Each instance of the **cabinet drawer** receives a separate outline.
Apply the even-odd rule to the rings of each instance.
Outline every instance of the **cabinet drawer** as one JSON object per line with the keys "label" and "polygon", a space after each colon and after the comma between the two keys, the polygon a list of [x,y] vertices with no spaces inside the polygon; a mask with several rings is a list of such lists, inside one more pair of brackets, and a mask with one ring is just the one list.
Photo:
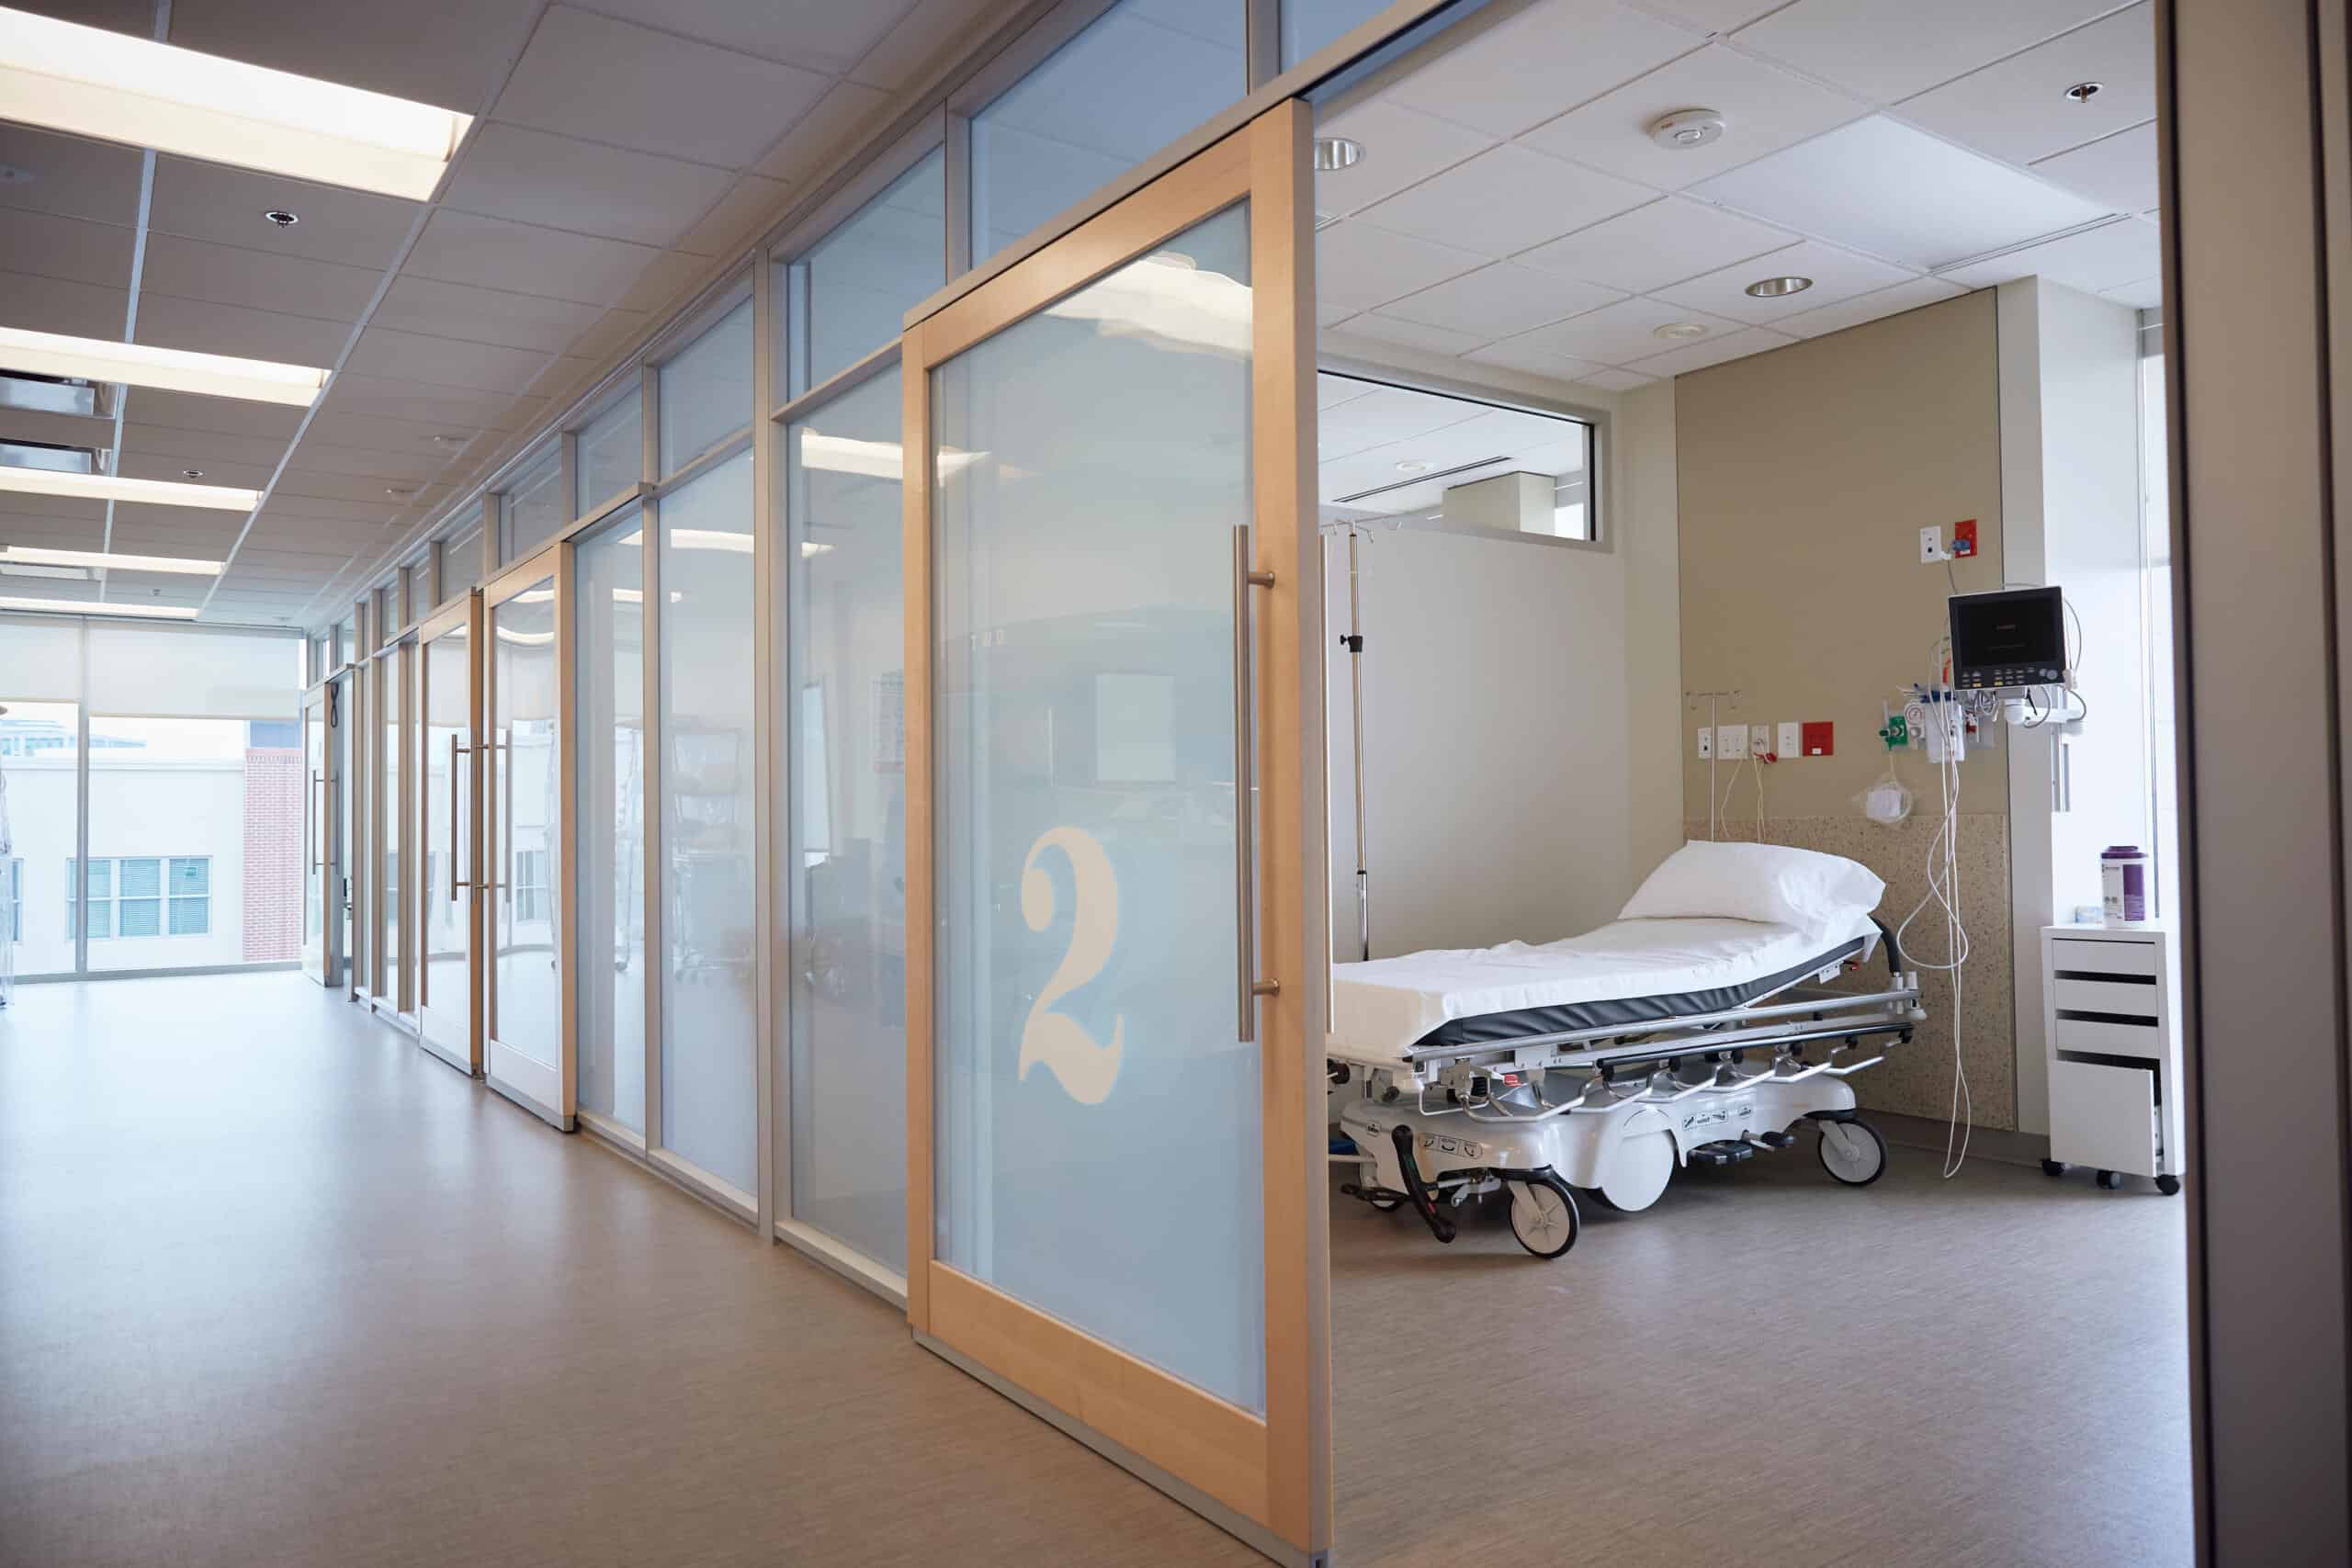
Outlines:
{"label": "cabinet drawer", "polygon": [[2165,1032],[2153,1025],[2144,1026],[2061,1016],[2053,1020],[2054,1044],[2061,1051],[2076,1051],[2159,1060],[2165,1055]]}
{"label": "cabinet drawer", "polygon": [[2099,1013],[2147,1020],[2153,1027],[2162,1016],[2162,988],[2151,982],[2134,983],[2128,979],[2107,981],[2087,980],[2061,976],[2054,981],[2052,1005],[2062,1010]]}
{"label": "cabinet drawer", "polygon": [[2050,1083],[2052,1157],[2071,1163],[2145,1176],[2155,1175],[2154,1073],[2136,1068],[2057,1061],[2052,1063]]}
{"label": "cabinet drawer", "polygon": [[2051,942],[2052,969],[2058,972],[2154,976],[2157,972],[2157,955],[2154,942],[2052,938]]}

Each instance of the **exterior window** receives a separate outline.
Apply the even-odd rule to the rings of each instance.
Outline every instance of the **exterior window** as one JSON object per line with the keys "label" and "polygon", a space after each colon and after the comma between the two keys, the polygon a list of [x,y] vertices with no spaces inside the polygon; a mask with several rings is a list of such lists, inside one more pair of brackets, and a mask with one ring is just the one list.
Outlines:
{"label": "exterior window", "polygon": [[[91,860],[86,900],[91,941],[209,934],[210,931],[209,857],[124,857]],[[11,929],[21,927],[21,860],[10,863]],[[77,863],[67,860],[67,924],[69,935],[78,934],[71,894]]]}
{"label": "exterior window", "polygon": [[175,857],[169,861],[169,874],[166,886],[169,898],[168,933],[175,936],[208,934],[210,931],[209,860],[205,857]]}
{"label": "exterior window", "polygon": [[22,940],[23,920],[22,910],[24,877],[24,861],[20,858],[13,858],[7,863],[6,886],[1,890],[6,893],[5,906],[6,912],[6,937],[11,943],[20,943]]}
{"label": "exterior window", "polygon": [[[94,940],[113,937],[115,930],[113,897],[112,863],[108,861],[93,861],[90,864],[84,906],[87,913],[89,934]],[[73,890],[76,884],[78,863],[70,857],[67,862],[67,927],[70,939],[82,934],[74,906]]]}
{"label": "exterior window", "polygon": [[479,584],[481,580],[481,534],[478,525],[466,534],[445,540],[441,551],[440,591],[444,602],[460,596]]}
{"label": "exterior window", "polygon": [[117,935],[120,937],[151,937],[162,934],[163,863],[159,858],[126,858],[116,862]]}
{"label": "exterior window", "polygon": [[521,558],[560,530],[571,515],[561,491],[561,457],[560,447],[551,447],[517,479],[501,499],[502,561],[510,562]]}
{"label": "exterior window", "polygon": [[638,483],[643,468],[641,400],[634,390],[580,430],[576,448],[576,491],[572,506],[573,516],[582,516],[614,495]]}
{"label": "exterior window", "polygon": [[546,850],[517,850],[516,854],[515,884],[513,890],[517,921],[536,921],[548,919],[548,855]]}

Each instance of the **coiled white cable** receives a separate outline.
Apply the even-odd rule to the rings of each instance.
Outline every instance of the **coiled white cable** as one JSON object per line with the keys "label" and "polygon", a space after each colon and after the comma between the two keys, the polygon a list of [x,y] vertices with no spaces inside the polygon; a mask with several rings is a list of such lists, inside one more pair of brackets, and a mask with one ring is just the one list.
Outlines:
{"label": "coiled white cable", "polygon": [[[1914,968],[1949,973],[1952,980],[1952,1041],[1954,1074],[1943,1178],[1953,1178],[1964,1165],[1973,1126],[1973,1092],[1966,1075],[1963,1052],[1963,970],[1972,948],[1960,913],[1961,884],[1957,828],[1961,795],[1959,769],[1954,748],[1947,745],[1937,769],[1941,787],[1942,813],[1929,844],[1926,866],[1928,890],[1897,927],[1895,943]],[[1907,931],[1931,902],[1941,907],[1946,935],[1945,960],[1939,963],[1918,958],[1905,940]],[[1938,658],[1939,679],[1929,690],[1940,688],[1940,649]],[[1956,694],[1944,688],[1943,697],[1948,702]]]}

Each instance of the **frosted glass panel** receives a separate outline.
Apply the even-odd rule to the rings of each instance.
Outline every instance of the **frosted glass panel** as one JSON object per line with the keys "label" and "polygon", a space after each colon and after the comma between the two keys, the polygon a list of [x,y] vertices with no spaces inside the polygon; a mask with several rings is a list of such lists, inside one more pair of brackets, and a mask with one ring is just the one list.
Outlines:
{"label": "frosted glass panel", "polygon": [[937,1026],[935,1247],[943,1261],[1236,1404],[1264,1408],[1260,1051],[1237,1041],[1232,529],[1250,517],[1250,323],[1247,209],[1234,209],[939,367],[932,389],[937,429]]}
{"label": "frosted glass panel", "polygon": [[560,771],[554,581],[550,577],[491,611],[492,670],[491,720],[490,879],[495,888],[489,908],[495,973],[491,1032],[502,1045],[551,1066],[560,1066],[561,1054],[557,902],[559,883]]}
{"label": "frosted glass panel", "polygon": [[641,399],[634,390],[580,431],[576,445],[577,483],[571,514],[579,516],[639,480],[643,465]]}
{"label": "frosted glass panel", "polygon": [[560,450],[551,446],[532,468],[520,476],[502,497],[503,543],[501,560],[510,563],[519,560],[560,529],[573,516],[562,491]]}
{"label": "frosted glass panel", "polygon": [[1122,0],[971,119],[972,252],[976,265],[1247,95],[1245,8],[1239,0]]}
{"label": "frosted glass panel", "polygon": [[897,1271],[905,1269],[904,1111],[894,1096],[878,1090],[904,1075],[905,864],[901,487],[894,465],[876,466],[874,453],[895,453],[901,436],[900,378],[895,370],[874,378],[787,428],[787,516],[794,583],[790,626],[794,738],[791,1114],[792,1213]]}
{"label": "frosted glass panel", "polygon": [[577,1099],[580,1108],[613,1118],[640,1133],[644,1130],[644,788],[642,530],[634,509],[575,547],[577,774],[580,792],[578,973],[580,976]]}
{"label": "frosted glass panel", "polygon": [[189,627],[97,624],[89,628],[88,702],[93,708],[157,716],[293,719],[300,701],[299,641],[291,637],[232,633]]}
{"label": "frosted glass panel", "polygon": [[670,475],[752,421],[754,409],[752,306],[748,300],[721,319],[659,371],[660,467],[662,475]]}
{"label": "frosted glass panel", "polygon": [[797,265],[792,311],[806,355],[790,356],[794,370],[789,394],[798,396],[899,336],[904,312],[944,283],[945,182],[944,152],[934,151],[811,249]]}
{"label": "frosted glass panel", "polygon": [[445,541],[442,546],[439,586],[443,604],[458,597],[480,584],[482,573],[481,530],[477,528],[462,536]]}
{"label": "frosted glass panel", "polygon": [[754,634],[752,457],[746,450],[672,493],[660,502],[661,672],[663,938],[668,966],[662,990],[662,1142],[680,1156],[747,1192],[756,1186],[755,1043],[754,709],[750,656]]}

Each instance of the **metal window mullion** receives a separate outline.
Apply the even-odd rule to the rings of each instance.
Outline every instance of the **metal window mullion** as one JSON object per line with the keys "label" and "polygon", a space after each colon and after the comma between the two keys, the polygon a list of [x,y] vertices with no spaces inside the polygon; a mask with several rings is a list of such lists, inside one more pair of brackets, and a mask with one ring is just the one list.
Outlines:
{"label": "metal window mullion", "polygon": [[69,892],[73,902],[75,932],[74,976],[81,977],[88,976],[89,923],[86,895],[89,878],[90,750],[89,708],[89,625],[85,622],[77,627],[77,734],[75,871]]}
{"label": "metal window mullion", "polygon": [[1270,82],[1283,71],[1281,14],[1284,0],[1237,0],[1243,6],[1246,49],[1245,77],[1248,88],[1253,91]]}
{"label": "metal window mullion", "polygon": [[[659,542],[661,498],[649,492],[641,502],[640,523],[642,604],[643,821],[639,845],[644,863],[640,878],[646,960],[642,1120],[648,1157],[662,1147],[662,1068],[663,1007],[669,964],[662,918],[665,799],[662,791],[662,750],[668,725],[661,705],[663,604]],[[659,465],[659,387],[657,368],[647,363],[639,369],[641,407],[641,477],[650,480]]]}
{"label": "metal window mullion", "polygon": [[972,265],[971,219],[971,156],[969,115],[950,110],[945,114],[944,146],[944,278],[956,279]]}
{"label": "metal window mullion", "polygon": [[788,1122],[779,1102],[789,1075],[777,1071],[780,1031],[788,1028],[789,1010],[776,1005],[775,865],[776,780],[775,748],[774,662],[778,651],[774,613],[778,601],[775,580],[784,555],[775,544],[775,427],[760,411],[773,401],[775,371],[775,268],[763,264],[754,269],[752,293],[754,358],[752,426],[754,576],[753,671],[754,710],[753,863],[755,867],[755,1078],[758,1235],[773,1244],[776,1212],[788,1199],[788,1161],[778,1157],[777,1140]]}

